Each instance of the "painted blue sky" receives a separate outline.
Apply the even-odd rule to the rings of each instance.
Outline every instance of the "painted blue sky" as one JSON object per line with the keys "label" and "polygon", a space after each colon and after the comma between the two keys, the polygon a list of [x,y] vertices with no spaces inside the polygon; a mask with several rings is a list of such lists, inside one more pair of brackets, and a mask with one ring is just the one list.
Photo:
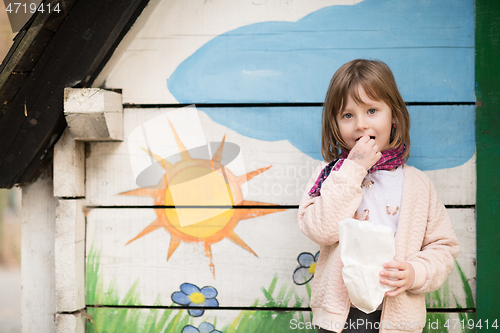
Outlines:
{"label": "painted blue sky", "polygon": [[[411,152],[408,164],[423,170],[433,170],[453,167],[461,165],[466,162],[473,156],[475,149],[474,106],[413,106],[408,108],[411,119],[410,135],[411,139]],[[321,125],[321,107],[260,107],[258,108],[201,108],[200,110],[207,113],[213,120],[226,126],[245,136],[267,141],[287,140],[302,152],[318,160],[323,160],[319,148]]]}
{"label": "painted blue sky", "polygon": [[[404,99],[408,102],[474,102],[474,0],[411,1],[389,0],[366,0],[355,5],[326,7],[308,15],[296,22],[266,22],[247,25],[215,37],[182,62],[167,81],[169,90],[180,103],[322,102],[330,79],[336,69],[344,63],[356,58],[380,59],[391,66]],[[474,132],[474,107],[447,107],[411,108],[412,124],[412,156],[409,163],[425,170],[448,168],[463,164],[472,157],[475,145]],[[300,115],[303,121],[296,121],[297,116],[290,117],[291,109],[279,110],[273,107],[273,112],[266,112],[266,122],[272,123],[273,138],[268,138],[270,134],[253,125],[256,115],[251,112],[241,112],[237,120],[248,127],[237,126],[230,118],[220,118],[210,111],[206,112],[217,121],[248,136],[263,140],[287,139],[305,153],[319,160],[319,122],[318,117],[308,126],[308,116]],[[301,133],[300,139],[294,140],[295,133]]]}
{"label": "painted blue sky", "polygon": [[356,58],[380,59],[388,64],[393,71],[405,101],[474,101],[474,0],[409,1],[393,0],[366,0],[355,5],[326,7],[310,14],[296,22],[266,22],[247,25],[218,36],[207,43],[179,65],[168,80],[168,89],[180,103],[269,102],[322,102],[330,79],[336,69],[346,62]]}

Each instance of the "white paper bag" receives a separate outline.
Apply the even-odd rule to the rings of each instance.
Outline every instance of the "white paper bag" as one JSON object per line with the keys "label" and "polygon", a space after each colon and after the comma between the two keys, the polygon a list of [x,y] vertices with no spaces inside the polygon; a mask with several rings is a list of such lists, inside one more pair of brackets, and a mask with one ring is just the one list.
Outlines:
{"label": "white paper bag", "polygon": [[384,269],[383,264],[394,260],[395,252],[394,235],[392,229],[386,226],[374,225],[367,221],[363,221],[347,218],[339,223],[339,242],[341,257],[344,266],[342,270],[343,278],[352,304],[362,311],[368,314],[376,310],[383,300],[384,293],[395,288],[380,283],[380,272]]}

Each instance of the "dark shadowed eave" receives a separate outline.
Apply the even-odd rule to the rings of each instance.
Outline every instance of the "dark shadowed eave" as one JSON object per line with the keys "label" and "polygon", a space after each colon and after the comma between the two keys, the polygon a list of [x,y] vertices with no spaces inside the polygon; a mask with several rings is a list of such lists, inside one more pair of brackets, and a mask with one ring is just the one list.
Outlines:
{"label": "dark shadowed eave", "polygon": [[37,175],[36,170],[66,127],[63,111],[63,91],[65,87],[90,87],[111,56],[118,45],[147,5],[150,0],[72,0],[48,1],[43,3],[51,2],[53,8],[55,3],[59,3],[60,12],[44,13],[37,12],[21,30],[16,37],[13,45],[0,67],[0,188],[9,188],[15,185],[31,182]]}

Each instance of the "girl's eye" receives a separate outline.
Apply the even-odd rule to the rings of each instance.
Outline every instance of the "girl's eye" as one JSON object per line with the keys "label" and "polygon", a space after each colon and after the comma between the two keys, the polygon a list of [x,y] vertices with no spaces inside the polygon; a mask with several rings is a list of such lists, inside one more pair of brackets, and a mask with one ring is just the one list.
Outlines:
{"label": "girl's eye", "polygon": [[348,119],[352,118],[352,114],[348,113],[345,113],[342,117],[346,119]]}
{"label": "girl's eye", "polygon": [[368,114],[374,114],[378,111],[377,110],[372,108],[373,109],[370,109],[368,110]]}

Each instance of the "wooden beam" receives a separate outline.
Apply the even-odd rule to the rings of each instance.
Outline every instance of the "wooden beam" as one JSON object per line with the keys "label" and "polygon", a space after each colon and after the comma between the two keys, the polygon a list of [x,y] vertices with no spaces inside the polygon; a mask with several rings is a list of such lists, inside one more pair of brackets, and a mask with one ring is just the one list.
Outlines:
{"label": "wooden beam", "polygon": [[75,140],[90,141],[123,141],[123,111],[121,94],[97,88],[81,88],[79,89],[69,88],[64,89],[64,113],[71,135]]}

